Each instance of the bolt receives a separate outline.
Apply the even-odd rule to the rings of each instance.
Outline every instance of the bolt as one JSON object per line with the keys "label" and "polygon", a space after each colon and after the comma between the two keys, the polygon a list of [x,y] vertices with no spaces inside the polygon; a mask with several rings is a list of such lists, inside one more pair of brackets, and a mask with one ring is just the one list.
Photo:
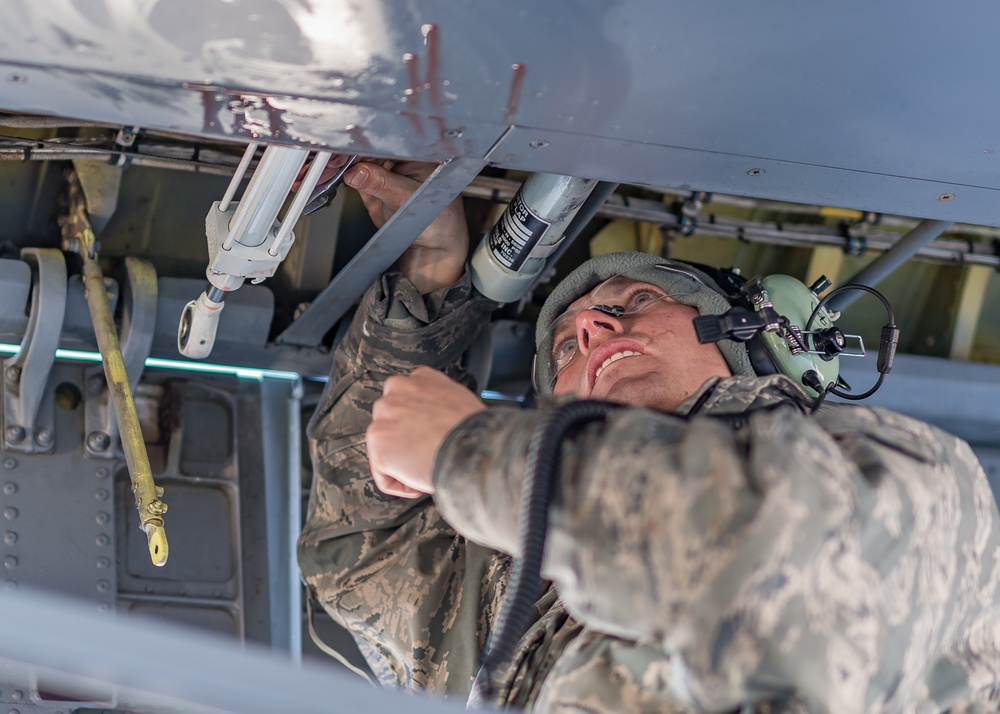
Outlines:
{"label": "bolt", "polygon": [[17,533],[13,531],[7,531],[4,535],[3,539],[5,544],[9,546],[16,544],[18,537]]}
{"label": "bolt", "polygon": [[17,490],[17,485],[12,482],[6,482],[3,487],[3,494],[9,496],[15,494]]}
{"label": "bolt", "polygon": [[110,565],[110,559],[102,556],[97,559],[96,564],[98,568],[103,569],[107,569]]}
{"label": "bolt", "polygon": [[110,586],[108,580],[101,580],[97,582],[96,588],[97,588],[98,592],[104,593],[108,591]]}
{"label": "bolt", "polygon": [[105,489],[97,489],[95,492],[95,499],[101,501],[106,500],[109,495],[108,491]]}
{"label": "bolt", "polygon": [[105,525],[109,523],[110,517],[108,513],[104,512],[99,512],[96,517],[96,522],[100,525]]}
{"label": "bolt", "polygon": [[761,168],[753,168],[747,172],[747,176],[759,176],[764,174],[767,172]]}
{"label": "bolt", "polygon": [[108,469],[102,467],[97,470],[95,476],[100,479],[106,478],[109,474]]}
{"label": "bolt", "polygon": [[18,559],[14,556],[7,556],[3,561],[3,566],[7,569],[11,569],[15,568],[18,564]]}
{"label": "bolt", "polygon": [[550,142],[543,140],[534,140],[529,143],[530,148],[537,149],[545,148],[549,146]]}
{"label": "bolt", "polygon": [[23,427],[15,425],[7,427],[5,434],[8,440],[13,443],[20,443],[25,437],[25,431]]}
{"label": "bolt", "polygon": [[98,452],[106,451],[110,444],[110,438],[108,434],[100,431],[95,431],[88,434],[86,442],[88,448],[93,451]]}
{"label": "bolt", "polygon": [[937,197],[939,201],[949,201],[955,198],[955,195],[951,193],[944,193]]}
{"label": "bolt", "polygon": [[8,507],[4,509],[3,514],[4,518],[9,521],[12,521],[16,519],[18,515],[18,510],[13,507]]}
{"label": "bolt", "polygon": [[460,138],[463,134],[462,130],[458,129],[449,129],[442,132],[442,137],[449,139],[455,139]]}
{"label": "bolt", "polygon": [[17,366],[11,366],[6,368],[5,373],[5,378],[12,383],[16,383],[20,381],[21,375],[21,368]]}
{"label": "bolt", "polygon": [[96,537],[95,541],[97,545],[103,547],[109,545],[109,538],[106,534],[101,534]]}
{"label": "bolt", "polygon": [[47,446],[52,444],[53,438],[53,434],[51,430],[47,428],[41,428],[36,432],[35,438],[38,444],[42,446]]}
{"label": "bolt", "polygon": [[3,464],[4,468],[9,469],[7,470],[14,469],[17,465],[17,461],[13,458],[8,457],[3,460]]}

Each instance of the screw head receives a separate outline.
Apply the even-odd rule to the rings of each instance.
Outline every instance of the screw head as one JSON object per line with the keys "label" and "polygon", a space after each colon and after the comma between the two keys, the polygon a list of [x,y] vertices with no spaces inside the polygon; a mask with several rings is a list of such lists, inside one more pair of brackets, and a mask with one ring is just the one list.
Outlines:
{"label": "screw head", "polygon": [[18,515],[18,510],[13,507],[6,507],[3,511],[4,518],[8,521],[12,521],[16,519]]}
{"label": "screw head", "polygon": [[100,431],[94,431],[89,434],[86,441],[88,448],[96,452],[102,452],[107,450],[110,444],[110,438],[108,434]]}
{"label": "screw head", "polygon": [[109,494],[106,489],[97,489],[95,492],[95,499],[101,501],[107,500]]}
{"label": "screw head", "polygon": [[106,478],[109,474],[108,468],[101,468],[97,469],[95,476],[100,479]]}
{"label": "screw head", "polygon": [[26,83],[28,80],[28,75],[19,73],[10,73],[6,75],[6,81],[11,83],[20,84]]}
{"label": "screw head", "polygon": [[96,566],[101,569],[107,569],[110,565],[110,559],[103,556],[98,558],[96,562]]}
{"label": "screw head", "polygon": [[17,543],[18,537],[17,533],[13,531],[7,531],[4,535],[3,540],[6,545],[11,546]]}
{"label": "screw head", "polygon": [[4,568],[11,569],[15,568],[18,564],[18,559],[14,556],[8,556],[4,558],[3,563]]}
{"label": "screw head", "polygon": [[17,366],[10,366],[5,369],[4,375],[6,379],[11,382],[15,383],[19,381],[21,376],[21,368]]}
{"label": "screw head", "polygon": [[13,425],[6,428],[5,433],[8,440],[13,443],[18,443],[24,440],[25,436],[25,431],[23,427],[15,425]]}
{"label": "screw head", "polygon": [[463,134],[462,130],[455,128],[451,128],[453,129],[448,129],[442,132],[442,137],[449,139],[455,139],[460,138]]}
{"label": "screw head", "polygon": [[17,485],[12,482],[8,482],[4,484],[3,489],[3,495],[11,496],[17,492]]}
{"label": "screw head", "polygon": [[98,592],[104,593],[108,591],[110,586],[108,580],[99,580],[96,585]]}
{"label": "screw head", "polygon": [[747,176],[759,176],[764,174],[767,172],[761,168],[753,168],[747,172]]}
{"label": "screw head", "polygon": [[951,193],[943,193],[937,197],[938,200],[943,201],[949,201],[955,198],[955,195]]}
{"label": "screw head", "polygon": [[104,534],[101,534],[96,537],[95,541],[97,545],[103,547],[108,545],[110,541],[108,536]]}
{"label": "screw head", "polygon": [[101,525],[105,525],[109,523],[110,517],[108,513],[104,512],[97,513],[96,520],[97,524]]}
{"label": "screw head", "polygon": [[36,432],[35,438],[37,443],[42,446],[47,446],[52,444],[53,438],[53,434],[51,430],[47,428],[41,428]]}
{"label": "screw head", "polygon": [[14,458],[8,457],[3,460],[3,467],[9,470],[13,469],[17,466],[17,462]]}
{"label": "screw head", "polygon": [[545,140],[534,140],[529,143],[529,147],[533,149],[539,149],[548,147],[550,144],[550,142]]}

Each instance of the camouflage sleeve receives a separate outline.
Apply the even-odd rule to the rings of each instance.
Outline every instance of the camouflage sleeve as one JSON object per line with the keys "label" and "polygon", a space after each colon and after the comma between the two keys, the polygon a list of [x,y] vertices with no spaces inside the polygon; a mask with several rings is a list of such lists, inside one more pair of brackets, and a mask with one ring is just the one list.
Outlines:
{"label": "camouflage sleeve", "polygon": [[335,354],[330,382],[308,429],[314,476],[306,522],[297,547],[301,572],[333,618],[353,633],[376,674],[384,684],[466,695],[475,672],[483,612],[492,612],[501,560],[484,548],[469,546],[442,519],[429,499],[409,500],[387,496],[375,488],[368,467],[364,437],[372,403],[380,394],[385,377],[425,364],[444,371],[454,378],[463,379],[462,354],[485,324],[495,304],[473,294],[468,276],[453,287],[422,297],[402,276],[389,274],[368,290],[349,330]]}
{"label": "camouflage sleeve", "polygon": [[[671,659],[670,689],[681,701],[700,710],[725,711],[745,703],[796,694],[811,712],[941,711],[966,694],[979,699],[1000,696],[995,688],[1000,664],[997,596],[1000,579],[997,508],[981,468],[969,446],[927,425],[888,412],[852,407],[833,407],[813,418],[789,405],[751,413],[742,429],[715,418],[682,419],[643,410],[623,410],[584,428],[564,444],[543,567],[572,614],[594,630],[660,647]],[[525,452],[539,413],[495,409],[473,416],[452,433],[439,455],[435,476],[437,505],[460,533],[518,556],[517,523]]]}

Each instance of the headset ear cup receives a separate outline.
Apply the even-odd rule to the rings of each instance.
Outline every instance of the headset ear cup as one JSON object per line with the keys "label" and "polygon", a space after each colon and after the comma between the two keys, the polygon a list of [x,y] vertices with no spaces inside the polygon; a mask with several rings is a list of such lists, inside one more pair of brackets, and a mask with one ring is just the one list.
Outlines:
{"label": "headset ear cup", "polygon": [[746,342],[746,345],[752,368],[758,376],[767,376],[780,373],[769,351],[760,335],[756,335]]}

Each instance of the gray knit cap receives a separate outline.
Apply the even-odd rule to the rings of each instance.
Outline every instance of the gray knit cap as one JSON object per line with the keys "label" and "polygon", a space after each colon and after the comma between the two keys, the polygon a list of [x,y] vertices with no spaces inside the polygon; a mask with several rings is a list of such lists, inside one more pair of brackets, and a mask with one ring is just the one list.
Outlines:
{"label": "gray knit cap", "polygon": [[[703,272],[687,264],[640,252],[624,252],[603,255],[590,259],[577,268],[556,287],[543,306],[536,325],[536,355],[547,355],[551,354],[553,337],[551,325],[567,308],[571,303],[601,283],[617,275],[652,284],[674,295],[676,302],[696,308],[701,315],[719,315],[730,309],[731,305],[724,292]],[[755,375],[745,344],[730,340],[723,340],[717,344],[734,375]],[[547,359],[536,359],[536,384],[541,393],[551,393],[552,373]],[[673,267],[675,271],[665,270],[656,266]]]}

